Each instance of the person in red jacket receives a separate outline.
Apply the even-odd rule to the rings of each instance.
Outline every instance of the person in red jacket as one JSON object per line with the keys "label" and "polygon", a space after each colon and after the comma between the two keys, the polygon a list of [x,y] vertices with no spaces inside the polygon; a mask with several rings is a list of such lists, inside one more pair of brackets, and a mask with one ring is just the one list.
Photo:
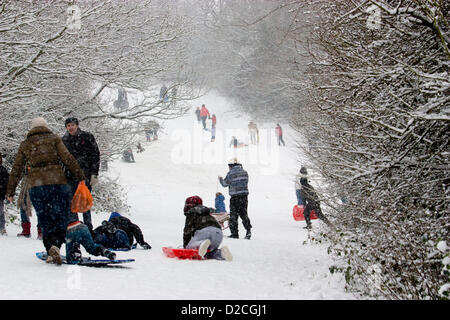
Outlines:
{"label": "person in red jacket", "polygon": [[204,129],[206,129],[206,120],[207,118],[211,118],[210,114],[208,110],[205,106],[204,104],[203,104],[200,111],[200,116],[202,120],[203,128]]}
{"label": "person in red jacket", "polygon": [[285,145],[285,143],[283,139],[283,131],[280,125],[279,124],[278,122],[277,125],[275,129],[275,131],[278,141],[278,145],[280,145],[280,143],[282,143],[284,147]]}

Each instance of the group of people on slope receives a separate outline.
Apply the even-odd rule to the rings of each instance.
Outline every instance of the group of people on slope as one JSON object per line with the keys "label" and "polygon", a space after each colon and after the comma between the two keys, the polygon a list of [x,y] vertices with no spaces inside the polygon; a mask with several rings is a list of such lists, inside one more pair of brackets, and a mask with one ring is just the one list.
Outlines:
{"label": "group of people on slope", "polygon": [[[31,121],[31,128],[20,145],[13,165],[7,181],[5,194],[8,200],[12,202],[18,184],[23,177],[22,190],[26,210],[31,210],[31,204],[36,212],[43,243],[48,255],[47,262],[61,264],[60,247],[66,242],[66,255],[69,263],[76,263],[81,257],[80,244],[90,253],[96,256],[101,255],[111,259],[115,259],[115,254],[103,246],[93,241],[94,232],[90,210],[83,212],[83,224],[78,217],[78,213],[73,213],[70,208],[71,200],[80,182],[84,182],[90,192],[97,183],[100,160],[100,153],[94,137],[91,133],[81,130],[77,118],[72,117],[65,120],[66,132],[62,138],[52,132],[44,118],[36,118]],[[22,215],[22,233],[18,235],[29,236],[30,232],[29,223]],[[2,210],[0,216],[5,217]]]}
{"label": "group of people on slope", "polygon": [[[248,132],[250,139],[250,143],[254,145],[260,144],[259,143],[259,130],[256,123],[252,120],[250,120],[248,126]],[[279,146],[282,144],[285,146],[285,143],[283,137],[283,130],[279,123],[278,122],[275,128],[275,134],[277,138],[277,142]],[[235,136],[233,136],[230,142],[229,147],[233,146],[235,148],[247,146],[244,142],[240,142]]]}
{"label": "group of people on slope", "polygon": [[[195,111],[198,123],[202,122],[203,130],[210,130],[211,134],[211,142],[215,142],[216,129],[217,119],[216,115],[214,114],[211,115],[209,111],[206,107],[205,104],[202,104],[201,109],[199,106]],[[206,122],[207,118],[211,120],[211,129],[207,128]]]}

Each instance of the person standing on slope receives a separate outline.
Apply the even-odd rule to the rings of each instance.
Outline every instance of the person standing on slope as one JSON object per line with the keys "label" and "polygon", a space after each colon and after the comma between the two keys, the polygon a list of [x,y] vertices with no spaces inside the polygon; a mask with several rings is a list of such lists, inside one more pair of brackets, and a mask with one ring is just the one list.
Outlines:
{"label": "person standing on slope", "polygon": [[318,196],[314,188],[309,184],[307,176],[307,172],[306,168],[302,166],[299,175],[297,176],[300,183],[296,183],[296,193],[298,201],[298,205],[306,206],[303,213],[307,226],[305,227],[309,230],[312,228],[310,215],[312,210],[314,210],[318,218],[325,222],[330,228],[334,229],[334,227],[324,214],[322,213]]}
{"label": "person standing on slope", "polygon": [[250,136],[250,140],[252,144],[258,144],[259,142],[259,131],[256,124],[252,121],[250,121],[248,125],[248,131]]}
{"label": "person standing on slope", "polygon": [[211,117],[209,112],[205,105],[203,104],[200,111],[200,116],[202,121],[203,129],[206,130],[206,119]]}
{"label": "person standing on slope", "polygon": [[49,129],[44,118],[34,118],[31,123],[31,128],[25,139],[20,145],[11,171],[7,189],[8,200],[12,202],[16,188],[22,176],[26,164],[31,168],[28,172],[29,192],[30,199],[38,217],[43,233],[43,243],[48,254],[47,262],[61,265],[60,249],[65,240],[67,225],[70,211],[71,193],[63,170],[60,164],[61,162],[72,172],[75,181],[81,182],[85,180],[85,176],[77,161],[67,149],[62,140]]}
{"label": "person standing on slope", "polygon": [[285,145],[285,143],[283,139],[283,131],[279,123],[277,123],[277,125],[275,129],[275,131],[277,138],[278,143],[279,147],[281,144],[279,143],[282,143],[284,147]]}
{"label": "person standing on slope", "polygon": [[196,110],[195,111],[195,112],[197,119],[198,123],[199,123],[201,122],[200,109],[198,106]]}
{"label": "person standing on slope", "polygon": [[248,183],[249,179],[247,171],[244,170],[242,166],[236,158],[228,163],[229,171],[225,178],[218,177],[220,184],[224,187],[229,187],[230,203],[230,217],[229,226],[231,233],[230,238],[239,238],[238,231],[238,218],[240,217],[247,232],[245,238],[246,239],[251,239],[251,230],[252,226],[247,212],[248,204]]}
{"label": "person standing on slope", "polygon": [[[63,141],[66,147],[75,158],[85,174],[86,180],[86,185],[91,193],[93,187],[97,184],[100,164],[100,152],[94,136],[90,133],[86,131],[82,131],[79,127],[79,123],[78,119],[74,117],[70,117],[65,120],[66,132],[62,138]],[[78,182],[70,171],[65,170],[65,174],[73,195],[75,194],[78,184]],[[89,229],[92,235],[93,228],[91,215],[91,211],[89,210],[83,213],[83,222]]]}

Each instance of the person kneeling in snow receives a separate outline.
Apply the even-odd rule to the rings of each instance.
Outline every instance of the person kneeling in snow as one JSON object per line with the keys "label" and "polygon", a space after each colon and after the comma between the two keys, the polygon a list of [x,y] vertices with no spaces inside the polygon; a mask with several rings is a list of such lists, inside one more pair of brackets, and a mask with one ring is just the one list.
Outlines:
{"label": "person kneeling in snow", "polygon": [[99,227],[95,228],[93,232],[94,232],[94,241],[108,248],[112,249],[131,250],[131,245],[128,238],[127,234],[122,229],[117,229],[115,225],[108,221],[104,220]]}
{"label": "person kneeling in snow", "polygon": [[103,256],[111,260],[115,260],[116,254],[110,251],[100,244],[94,242],[92,236],[88,227],[84,224],[79,221],[78,217],[78,213],[69,213],[69,222],[67,227],[66,236],[66,258],[68,263],[74,264],[78,263],[81,259],[81,253],[79,249],[80,244],[85,248],[87,252],[95,256]]}
{"label": "person kneeling in snow", "polygon": [[223,235],[220,224],[216,220],[211,214],[211,209],[203,205],[202,199],[197,196],[193,196],[186,199],[184,209],[184,213],[186,219],[183,236],[183,247],[189,249],[198,249],[198,254],[203,258],[210,259],[225,260],[229,261],[233,259],[230,250],[224,245],[220,250],[219,247],[223,239]]}
{"label": "person kneeling in snow", "polygon": [[148,243],[144,241],[144,238],[141,230],[138,225],[132,223],[130,219],[122,216],[117,212],[112,212],[109,219],[109,222],[115,225],[116,228],[124,231],[127,235],[129,240],[129,244],[132,245],[134,241],[134,238],[136,238],[137,243],[142,247],[147,250],[152,248]]}

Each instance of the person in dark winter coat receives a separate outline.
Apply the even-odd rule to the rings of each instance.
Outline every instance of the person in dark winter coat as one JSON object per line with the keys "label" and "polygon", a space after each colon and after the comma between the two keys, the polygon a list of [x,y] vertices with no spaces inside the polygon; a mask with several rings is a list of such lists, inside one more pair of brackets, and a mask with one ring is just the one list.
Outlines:
{"label": "person in dark winter coat", "polygon": [[[82,131],[79,127],[79,122],[77,118],[72,117],[65,120],[65,125],[67,130],[62,139],[69,152],[73,155],[82,169],[86,177],[86,185],[90,191],[97,184],[100,164],[100,152],[94,136],[90,132]],[[66,170],[65,172],[67,180],[72,192],[72,195],[74,195],[78,185],[78,182],[70,171]],[[91,211],[89,210],[83,213],[83,221],[88,227],[91,233],[93,229],[91,215]]]}
{"label": "person in dark winter coat", "polygon": [[2,155],[0,152],[0,235],[6,235],[7,233],[6,234],[5,223],[6,225],[4,210],[4,202],[7,190],[7,186],[9,177],[9,174],[7,170],[2,164]]}
{"label": "person in dark winter coat", "polygon": [[139,245],[145,249],[151,249],[151,247],[148,243],[144,241],[144,238],[141,230],[138,225],[132,223],[130,219],[122,216],[117,212],[112,212],[108,221],[115,225],[117,229],[122,229],[127,235],[131,246],[134,242],[134,237]]}
{"label": "person in dark winter coat", "polygon": [[305,207],[303,214],[307,225],[306,228],[311,229],[312,228],[310,216],[312,210],[314,210],[318,218],[325,222],[330,228],[334,228],[330,221],[324,216],[321,210],[320,203],[318,196],[314,188],[309,183],[307,177],[300,177],[300,185],[299,194],[299,200]]}
{"label": "person in dark winter coat", "polygon": [[219,247],[223,239],[223,234],[220,225],[215,218],[211,216],[211,209],[203,205],[202,199],[197,196],[187,197],[185,201],[185,205],[183,210],[186,217],[185,225],[183,233],[183,247],[189,249],[198,249],[198,253],[202,258],[222,260],[232,260],[232,256],[230,250],[225,246],[219,249]]}
{"label": "person in dark winter coat", "polygon": [[229,187],[230,203],[230,217],[229,226],[231,233],[231,238],[239,238],[238,233],[238,217],[240,217],[247,232],[245,238],[246,239],[251,239],[251,230],[252,226],[247,212],[248,204],[248,180],[249,182],[248,174],[235,157],[228,165],[229,167],[229,171],[226,176],[225,179],[219,176],[219,181],[223,187]]}
{"label": "person in dark winter coat", "polygon": [[26,138],[20,145],[9,177],[7,191],[8,200],[12,202],[17,185],[21,179],[26,165],[31,168],[28,172],[29,192],[30,199],[38,217],[42,230],[43,242],[48,254],[47,262],[61,264],[59,249],[65,240],[68,216],[70,208],[71,193],[63,170],[60,164],[61,160],[71,172],[75,180],[80,182],[85,180],[85,176],[77,161],[67,149],[61,138],[54,134],[47,126],[45,119],[41,118],[32,119],[31,129],[28,133]]}
{"label": "person in dark winter coat", "polygon": [[309,177],[306,175],[308,175],[306,167],[302,166],[301,167],[299,171],[299,174],[296,175],[295,182],[295,187],[297,200],[297,204],[300,205],[304,205],[304,202],[302,198],[301,191],[302,185],[300,184],[300,180],[301,178],[305,178]]}
{"label": "person in dark winter coat", "polygon": [[119,229],[112,223],[108,221],[104,220],[99,227],[94,229],[94,241],[108,248],[115,249],[131,249],[131,245],[128,237],[124,230]]}
{"label": "person in dark winter coat", "polygon": [[200,109],[198,106],[196,110],[195,111],[195,112],[197,119],[198,123],[199,123],[201,122]]}

